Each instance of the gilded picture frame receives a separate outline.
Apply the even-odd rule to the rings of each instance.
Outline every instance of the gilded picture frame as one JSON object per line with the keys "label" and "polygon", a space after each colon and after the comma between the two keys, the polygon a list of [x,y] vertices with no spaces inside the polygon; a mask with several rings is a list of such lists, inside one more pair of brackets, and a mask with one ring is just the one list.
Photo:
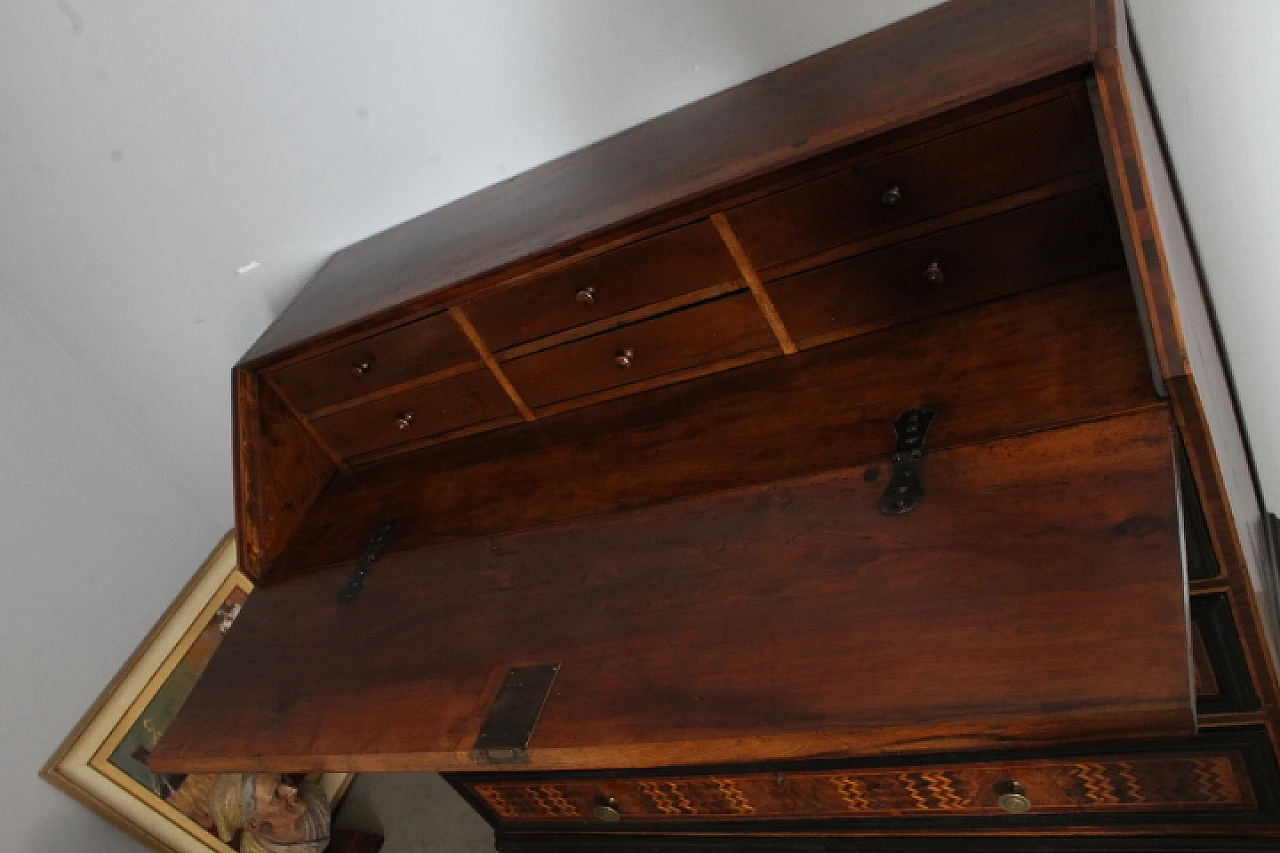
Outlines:
{"label": "gilded picture frame", "polygon": [[[253,587],[249,578],[237,569],[234,535],[228,533],[40,772],[40,776],[157,853],[236,853],[233,849],[178,810],[165,796],[172,794],[173,778],[152,774],[145,764],[146,754],[174,714]],[[326,774],[320,781],[331,803],[337,804],[353,779],[353,774]]]}

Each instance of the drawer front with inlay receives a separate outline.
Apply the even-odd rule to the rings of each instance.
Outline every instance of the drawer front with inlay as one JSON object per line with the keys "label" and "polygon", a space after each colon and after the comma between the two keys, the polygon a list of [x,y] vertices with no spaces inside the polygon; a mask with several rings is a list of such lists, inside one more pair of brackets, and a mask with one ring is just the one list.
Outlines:
{"label": "drawer front with inlay", "polygon": [[322,438],[343,458],[350,458],[408,443],[516,421],[519,417],[511,400],[489,370],[482,366],[462,374],[367,402],[315,420],[312,424]]}
{"label": "drawer front with inlay", "polygon": [[491,350],[497,352],[568,329],[593,323],[658,302],[708,288],[739,286],[739,270],[711,222],[704,220],[599,255],[502,290],[463,306],[466,313]]}
{"label": "drawer front with inlay", "polygon": [[810,346],[1045,285],[1119,267],[1124,259],[1116,230],[1108,219],[1104,200],[1097,190],[1084,190],[772,282],[766,287],[791,335],[800,346]]}
{"label": "drawer front with inlay", "polygon": [[625,385],[666,376],[676,378],[691,370],[704,369],[708,371],[780,353],[778,345],[752,294],[744,292],[506,362],[502,366],[522,398],[535,409]]}
{"label": "drawer front with inlay", "polygon": [[598,774],[474,780],[465,776],[452,776],[453,782],[501,827],[527,826],[635,829],[645,825],[713,826],[808,821],[855,831],[861,826],[919,828],[964,820],[968,825],[1012,829],[1029,826],[1180,821],[1212,813],[1247,822],[1275,818],[1275,797],[1263,788],[1275,777],[1274,758],[1261,728],[1217,731],[1172,748],[1130,753],[1020,759],[960,764],[909,763],[893,767],[831,766],[817,770],[784,765],[762,772],[717,772],[692,775],[659,772],[622,777]]}
{"label": "drawer front with inlay", "polygon": [[297,410],[303,413],[313,413],[343,402],[360,398],[405,382],[472,363],[480,364],[477,353],[451,318],[445,314],[438,314],[355,342],[298,363],[281,368],[269,375]]}
{"label": "drawer front with inlay", "polygon": [[1060,98],[876,159],[744,205],[726,214],[752,261],[769,278],[768,269],[885,232],[1089,171],[1088,136],[1069,97]]}

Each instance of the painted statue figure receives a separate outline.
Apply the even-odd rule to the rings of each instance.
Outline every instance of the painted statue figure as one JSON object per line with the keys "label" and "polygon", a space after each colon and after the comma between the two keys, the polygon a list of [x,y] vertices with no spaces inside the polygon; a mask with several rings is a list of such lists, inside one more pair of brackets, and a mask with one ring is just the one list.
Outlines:
{"label": "painted statue figure", "polygon": [[330,831],[330,807],[324,792],[317,783],[309,779],[293,785],[277,774],[188,775],[169,802],[230,845],[240,833],[239,850],[243,853],[321,853],[328,844]]}

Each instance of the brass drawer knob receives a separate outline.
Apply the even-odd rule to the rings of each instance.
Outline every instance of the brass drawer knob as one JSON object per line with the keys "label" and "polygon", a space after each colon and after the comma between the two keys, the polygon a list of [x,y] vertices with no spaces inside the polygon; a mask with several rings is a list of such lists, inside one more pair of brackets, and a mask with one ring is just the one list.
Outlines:
{"label": "brass drawer knob", "polygon": [[1029,812],[1033,806],[1026,794],[1026,789],[1022,784],[1015,781],[1009,781],[1001,784],[997,789],[1000,793],[998,803],[1001,809],[1010,814],[1023,814]]}
{"label": "brass drawer knob", "polygon": [[595,817],[599,820],[607,822],[615,822],[619,820],[621,816],[621,811],[617,800],[611,797],[605,797],[601,796],[596,800],[593,810]]}
{"label": "brass drawer knob", "polygon": [[405,412],[398,416],[396,420],[396,424],[400,430],[405,430],[409,428],[413,421],[415,415],[411,412]]}
{"label": "brass drawer knob", "polygon": [[357,379],[363,378],[371,369],[371,362],[367,360],[364,360],[351,364],[350,371],[352,376]]}
{"label": "brass drawer knob", "polygon": [[578,304],[585,305],[590,305],[594,303],[595,299],[595,290],[594,286],[584,286],[577,291],[575,295],[575,299]]}
{"label": "brass drawer knob", "polygon": [[932,285],[939,285],[943,283],[945,277],[939,262],[933,261],[928,264],[924,271],[923,278],[926,283]]}
{"label": "brass drawer knob", "polygon": [[614,361],[615,365],[622,370],[628,368],[632,365],[634,358],[634,351],[628,348],[619,351],[615,354]]}
{"label": "brass drawer knob", "polygon": [[900,186],[894,185],[885,190],[882,194],[881,199],[882,204],[886,207],[892,208],[897,206],[901,203],[903,196],[902,190]]}

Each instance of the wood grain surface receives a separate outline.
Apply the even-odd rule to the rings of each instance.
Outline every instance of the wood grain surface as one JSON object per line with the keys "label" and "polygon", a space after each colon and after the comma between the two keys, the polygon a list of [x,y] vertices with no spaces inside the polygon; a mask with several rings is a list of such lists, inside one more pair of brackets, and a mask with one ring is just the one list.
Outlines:
{"label": "wood grain surface", "polygon": [[943,5],[672,112],[381,233],[336,254],[246,355],[248,362],[311,338],[352,328],[360,321],[377,322],[451,298],[461,283],[477,284],[528,269],[558,254],[570,256],[594,240],[605,239],[643,216],[998,92],[1087,63],[1100,46],[1093,0],[1045,2],[960,1]]}
{"label": "wood grain surface", "polygon": [[938,447],[985,440],[1156,404],[1131,293],[1122,275],[1108,275],[1056,286],[674,386],[397,457],[334,479],[273,569],[278,577],[359,556],[376,524],[391,517],[401,520],[391,551],[548,525],[697,494],[886,459],[892,448],[891,420],[905,409],[927,404],[943,415],[929,439]]}
{"label": "wood grain surface", "polygon": [[255,593],[153,756],[153,766],[166,772],[232,770],[446,770],[473,766],[469,752],[502,676],[511,666],[560,662],[561,671],[530,745],[531,768],[624,767],[854,753],[1021,746],[1090,739],[1189,735],[1194,721],[1171,424],[1166,410],[1156,410],[935,453],[925,461],[926,503],[906,517],[884,517],[875,507],[884,485],[856,470],[708,496],[584,523],[384,557],[355,604],[337,603],[346,571],[319,572]]}

